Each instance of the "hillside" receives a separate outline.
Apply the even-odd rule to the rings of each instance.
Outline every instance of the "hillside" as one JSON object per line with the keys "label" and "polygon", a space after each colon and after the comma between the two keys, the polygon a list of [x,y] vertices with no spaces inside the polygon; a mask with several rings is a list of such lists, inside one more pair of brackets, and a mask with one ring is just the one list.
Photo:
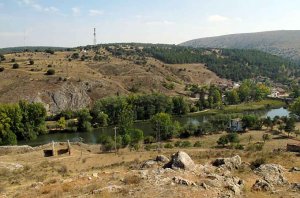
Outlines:
{"label": "hillside", "polygon": [[[108,44],[98,46],[93,49],[89,47],[80,47],[63,51],[46,50],[42,52],[30,51],[6,54],[0,65],[0,103],[17,102],[23,99],[31,101],[44,103],[49,113],[58,113],[62,110],[69,109],[75,110],[91,105],[94,101],[103,97],[117,95],[126,95],[140,93],[163,93],[169,95],[183,95],[187,96],[191,93],[185,88],[189,85],[208,85],[212,84],[230,86],[232,82],[260,76],[266,77],[276,82],[287,83],[299,76],[299,70],[298,66],[279,57],[253,50],[232,50],[200,49],[181,47],[173,45],[129,44]],[[46,74],[48,70],[53,70],[54,74],[50,75]],[[18,64],[18,68],[13,68],[13,64]]]}
{"label": "hillside", "polygon": [[179,45],[186,46],[197,47],[220,48],[225,48],[248,49],[255,49],[264,51],[272,54],[277,55],[294,60],[300,63],[300,30],[292,30],[288,31],[275,31],[252,33],[240,34],[236,34],[214,37],[202,38],[188,41]]}
{"label": "hillside", "polygon": [[[53,113],[57,113],[64,109],[78,109],[90,105],[94,101],[102,97],[116,95],[126,95],[134,93],[144,93],[159,92],[171,95],[186,94],[185,87],[188,84],[218,84],[227,83],[228,81],[219,77],[214,73],[205,68],[203,64],[166,64],[158,60],[151,57],[144,57],[137,55],[137,57],[127,56],[122,57],[107,50],[103,47],[99,47],[97,54],[90,50],[86,51],[78,49],[71,51],[55,52],[54,54],[42,52],[30,52],[7,54],[5,56],[5,60],[0,63],[0,67],[4,67],[4,71],[0,72],[0,102],[16,102],[22,99],[45,103],[49,112]],[[55,75],[45,75],[48,69],[55,69]],[[13,63],[19,63],[19,69],[12,69]],[[33,65],[28,64],[30,59],[34,61]]]}

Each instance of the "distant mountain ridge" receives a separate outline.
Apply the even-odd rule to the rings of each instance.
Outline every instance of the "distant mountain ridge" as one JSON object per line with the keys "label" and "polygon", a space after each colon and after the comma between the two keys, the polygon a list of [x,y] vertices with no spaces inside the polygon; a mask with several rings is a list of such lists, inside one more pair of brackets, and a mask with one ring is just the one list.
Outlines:
{"label": "distant mountain ridge", "polygon": [[272,31],[264,32],[250,33],[234,34],[214,37],[210,37],[191,40],[180,44],[182,46],[198,47],[207,48],[224,48],[247,49],[255,49],[259,50],[290,59],[300,63],[300,30],[281,30],[279,31]]}

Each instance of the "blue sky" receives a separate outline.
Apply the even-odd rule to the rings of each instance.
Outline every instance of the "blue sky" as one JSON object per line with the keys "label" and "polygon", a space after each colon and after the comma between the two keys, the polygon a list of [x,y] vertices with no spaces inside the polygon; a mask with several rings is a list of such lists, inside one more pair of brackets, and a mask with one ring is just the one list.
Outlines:
{"label": "blue sky", "polygon": [[253,0],[249,1],[241,0],[0,0],[0,47],[23,46],[24,44],[27,46],[74,46],[92,44],[93,40],[92,31],[95,26],[97,29],[97,43],[126,42],[169,43],[177,44],[191,39],[212,36],[227,34],[275,30],[291,30],[300,29],[300,11],[300,0]]}

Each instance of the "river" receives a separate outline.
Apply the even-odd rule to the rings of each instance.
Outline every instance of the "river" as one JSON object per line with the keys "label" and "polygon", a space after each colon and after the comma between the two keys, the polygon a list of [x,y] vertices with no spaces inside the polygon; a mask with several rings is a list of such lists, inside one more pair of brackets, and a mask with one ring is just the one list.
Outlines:
{"label": "river", "polygon": [[[113,134],[113,127],[107,127],[105,128],[101,128],[95,129],[91,132],[87,132],[65,133],[54,133],[38,136],[37,140],[27,141],[19,141],[18,145],[24,145],[24,144],[28,145],[35,146],[48,143],[52,141],[59,142],[63,142],[68,140],[73,141],[78,141],[82,138],[85,143],[92,143],[92,144],[96,143],[99,138],[100,134],[104,133],[105,134]],[[289,116],[289,111],[283,107],[280,108],[268,110],[249,112],[243,112],[246,113],[254,113],[262,117],[269,117],[273,118],[276,116]],[[191,116],[175,117],[174,119],[180,122],[182,126],[189,122],[197,123],[202,122],[207,119],[210,115],[203,116],[202,114],[198,116]],[[138,122],[134,124],[134,127],[143,130],[145,135],[153,133],[152,127],[149,121],[143,122]]]}

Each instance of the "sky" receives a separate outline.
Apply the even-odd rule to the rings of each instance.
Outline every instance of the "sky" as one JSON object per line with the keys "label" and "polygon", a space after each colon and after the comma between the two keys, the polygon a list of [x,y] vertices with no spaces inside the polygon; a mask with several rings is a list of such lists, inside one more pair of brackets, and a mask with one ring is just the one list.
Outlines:
{"label": "sky", "polygon": [[191,39],[237,33],[243,33],[276,30],[300,30],[300,10],[300,0],[184,0],[0,0],[0,48],[19,46],[49,46],[72,47],[93,44],[93,28],[97,28],[97,43],[135,42],[177,44]]}

